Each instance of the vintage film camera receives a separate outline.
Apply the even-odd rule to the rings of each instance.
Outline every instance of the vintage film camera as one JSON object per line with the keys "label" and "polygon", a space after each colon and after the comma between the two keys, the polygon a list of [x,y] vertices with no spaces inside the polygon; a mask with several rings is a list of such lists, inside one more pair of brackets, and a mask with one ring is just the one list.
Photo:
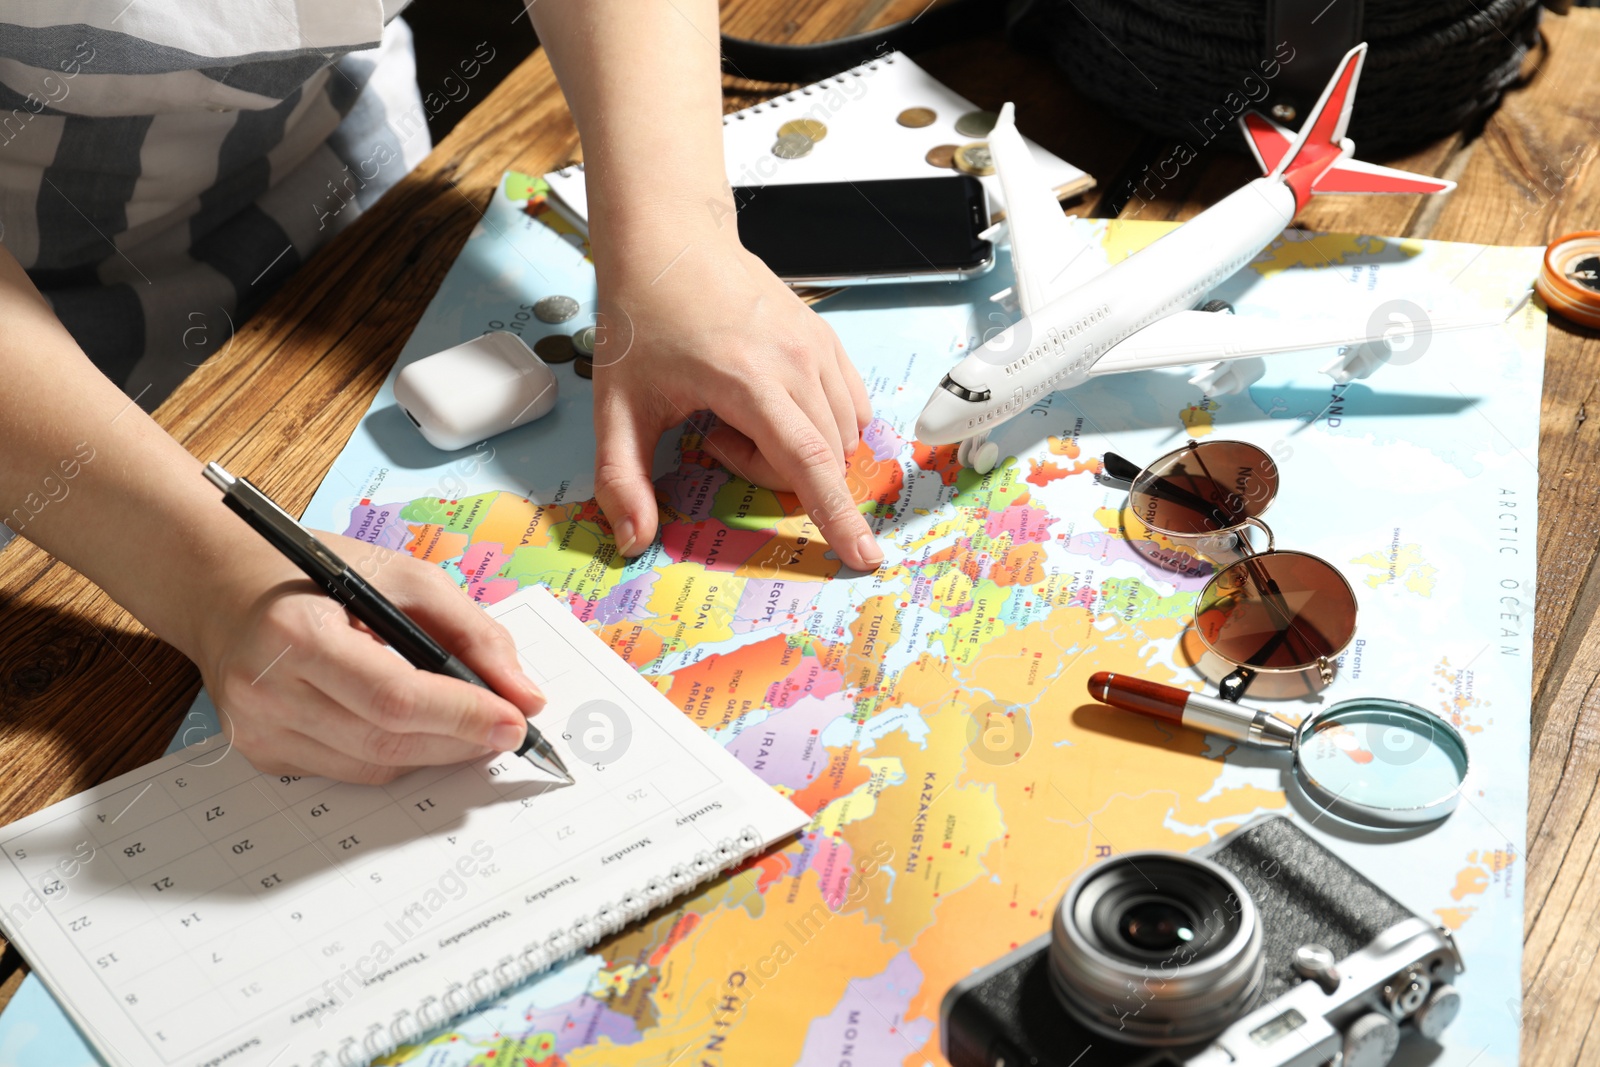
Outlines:
{"label": "vintage film camera", "polygon": [[952,1067],[1236,1067],[1382,1067],[1394,1056],[1403,1032],[1434,1040],[1455,1018],[1461,1000],[1452,983],[1465,968],[1450,935],[1401,905],[1282,816],[1262,816],[1192,854],[1147,851],[1113,857],[1083,872],[1066,892],[1053,918],[1052,931],[960,981],[947,993],[941,1011],[943,1049]]}

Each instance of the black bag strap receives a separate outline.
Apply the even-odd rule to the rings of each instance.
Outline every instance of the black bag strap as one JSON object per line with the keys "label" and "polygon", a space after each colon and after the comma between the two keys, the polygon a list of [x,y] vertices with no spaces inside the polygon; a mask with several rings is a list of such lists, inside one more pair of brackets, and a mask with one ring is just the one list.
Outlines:
{"label": "black bag strap", "polygon": [[1363,39],[1363,0],[1266,0],[1266,35],[1264,58],[1279,63],[1281,73],[1274,83],[1271,100],[1275,119],[1297,126],[1315,104],[1342,57]]}
{"label": "black bag strap", "polygon": [[1003,0],[951,0],[898,23],[831,41],[808,44],[775,44],[721,35],[722,63],[725,73],[754,80],[790,83],[807,83],[844,71],[888,51],[915,52],[988,31],[1004,24],[1007,5]]}

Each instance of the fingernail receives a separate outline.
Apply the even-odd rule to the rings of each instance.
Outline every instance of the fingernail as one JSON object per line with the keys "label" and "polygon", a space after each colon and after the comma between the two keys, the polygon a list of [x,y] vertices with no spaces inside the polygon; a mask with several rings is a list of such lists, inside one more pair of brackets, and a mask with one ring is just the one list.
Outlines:
{"label": "fingernail", "polygon": [[863,533],[858,539],[858,548],[860,556],[870,569],[875,569],[883,562],[884,556],[875,538],[869,533]]}
{"label": "fingernail", "polygon": [[523,691],[525,698],[538,701],[542,706],[546,699],[540,687],[524,674],[517,674],[518,683]]}
{"label": "fingernail", "polygon": [[637,534],[634,522],[628,518],[624,518],[614,525],[614,531],[620,553],[625,556],[631,556],[637,539]]}
{"label": "fingernail", "polygon": [[513,751],[520,747],[526,737],[527,729],[526,723],[519,725],[501,721],[490,730],[488,742],[491,747],[498,751]]}

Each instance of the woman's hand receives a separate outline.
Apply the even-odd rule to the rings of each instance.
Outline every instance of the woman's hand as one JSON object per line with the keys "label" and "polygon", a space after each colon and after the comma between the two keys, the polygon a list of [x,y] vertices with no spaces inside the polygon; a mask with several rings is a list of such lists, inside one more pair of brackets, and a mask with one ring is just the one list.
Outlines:
{"label": "woman's hand", "polygon": [[625,555],[636,554],[654,539],[659,518],[650,475],[654,450],[662,432],[709,408],[721,423],[708,436],[708,449],[733,473],[757,484],[793,490],[841,562],[856,570],[873,571],[884,558],[846,485],[844,466],[871,414],[865,390],[833,331],[739,243],[724,154],[717,0],[675,0],[670,5],[628,0],[588,0],[581,4],[538,4],[528,0],[526,6],[577,122],[583,145],[589,229],[597,275],[600,319],[595,354],[596,494]]}
{"label": "woman's hand", "polygon": [[832,329],[740,244],[732,225],[676,229],[682,250],[668,262],[663,255],[622,257],[599,263],[599,327],[595,353],[596,494],[625,555],[637,554],[656,537],[657,506],[651,479],[652,457],[661,433],[705,409],[717,416],[706,447],[734,474],[757,484],[794,492],[842,562],[859,571],[873,571],[884,557],[847,487],[844,471],[872,414],[863,383]]}
{"label": "woman's hand", "polygon": [[544,707],[544,697],[522,670],[510,635],[461,592],[440,568],[393,551],[330,533],[316,535],[445,647],[475,670],[495,691],[412,667],[277,553],[250,551],[242,527],[237,566],[205,596],[197,659],[205,684],[223,715],[224,734],[256,768],[271,774],[309,774],[368,784],[387,782],[418,766],[455,763],[518,747],[526,734],[526,719]]}

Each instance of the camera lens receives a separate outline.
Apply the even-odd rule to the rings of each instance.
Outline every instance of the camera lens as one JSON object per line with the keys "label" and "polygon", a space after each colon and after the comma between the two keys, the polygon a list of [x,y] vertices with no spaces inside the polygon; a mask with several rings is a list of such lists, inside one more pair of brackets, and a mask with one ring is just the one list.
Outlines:
{"label": "camera lens", "polygon": [[1257,912],[1248,892],[1232,874],[1206,859],[1174,853],[1144,852],[1115,857],[1085,871],[1068,890],[1054,916],[1049,961],[1050,983],[1062,1008],[1083,1026],[1116,1040],[1143,1045],[1179,1045],[1211,1038],[1255,1004],[1262,988],[1264,971],[1263,939]]}
{"label": "camera lens", "polygon": [[1187,911],[1168,901],[1160,900],[1146,900],[1137,902],[1126,908],[1117,924],[1118,933],[1132,947],[1142,952],[1168,953],[1195,940],[1197,924]]}

